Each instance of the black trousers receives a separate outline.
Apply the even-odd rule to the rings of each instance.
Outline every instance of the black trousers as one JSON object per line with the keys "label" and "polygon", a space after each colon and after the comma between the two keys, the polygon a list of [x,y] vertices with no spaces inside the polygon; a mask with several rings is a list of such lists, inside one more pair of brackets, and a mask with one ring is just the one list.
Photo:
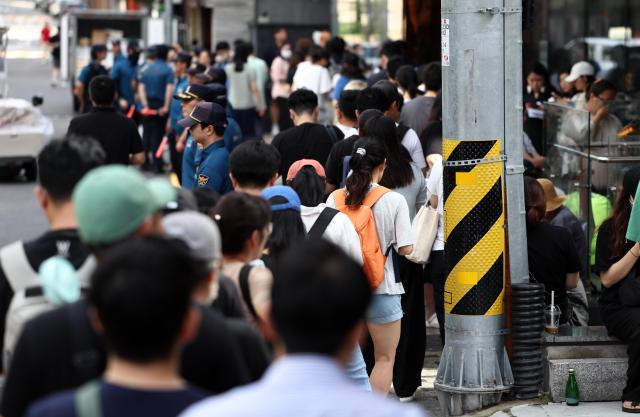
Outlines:
{"label": "black trousers", "polygon": [[438,251],[432,251],[429,264],[425,267],[425,272],[429,277],[428,281],[431,282],[434,288],[435,308],[436,314],[439,324],[440,335],[442,346],[445,344],[445,331],[444,326],[445,322],[444,311],[444,290],[446,278],[445,262],[443,249]]}
{"label": "black trousers", "polygon": [[[153,167],[157,173],[163,171],[163,164],[162,157],[156,158],[155,154],[161,142],[165,132],[167,118],[158,116],[146,116],[142,118],[143,132],[143,138],[142,136],[144,150],[147,161],[153,161]],[[146,162],[145,166],[150,166]]]}
{"label": "black trousers", "polygon": [[601,306],[602,317],[605,325],[610,334],[627,343],[628,362],[627,383],[623,391],[622,396],[622,401],[629,401],[640,402],[640,307],[605,306]]}
{"label": "black trousers", "polygon": [[398,397],[410,397],[421,385],[421,373],[423,369],[426,345],[426,332],[424,302],[424,286],[422,278],[422,266],[414,263],[403,257],[399,257],[399,268],[402,282],[405,292],[401,298],[404,315],[401,321],[401,334],[395,357],[393,380],[394,389]]}
{"label": "black trousers", "polygon": [[172,170],[177,176],[180,183],[182,179],[182,153],[176,149],[177,136],[175,132],[172,131],[167,135],[168,139],[168,144],[170,152],[170,158],[171,162]]}
{"label": "black trousers", "polygon": [[[426,331],[424,307],[424,288],[422,278],[422,267],[402,257],[398,257],[400,274],[405,292],[401,297],[401,301],[404,315],[401,321],[401,335],[396,352],[393,375],[393,386],[398,397],[407,397],[412,395],[421,384],[421,373],[423,368],[426,345]],[[368,334],[362,348],[368,374],[370,374],[375,363],[373,344],[371,338]]]}

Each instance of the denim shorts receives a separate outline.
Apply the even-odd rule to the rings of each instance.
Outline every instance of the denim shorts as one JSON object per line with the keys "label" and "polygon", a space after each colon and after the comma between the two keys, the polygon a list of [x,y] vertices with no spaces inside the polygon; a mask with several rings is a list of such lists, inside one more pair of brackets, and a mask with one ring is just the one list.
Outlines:
{"label": "denim shorts", "polygon": [[403,317],[403,312],[401,304],[401,295],[378,294],[374,294],[366,313],[366,321],[371,323],[380,324],[384,324],[393,322],[399,320]]}

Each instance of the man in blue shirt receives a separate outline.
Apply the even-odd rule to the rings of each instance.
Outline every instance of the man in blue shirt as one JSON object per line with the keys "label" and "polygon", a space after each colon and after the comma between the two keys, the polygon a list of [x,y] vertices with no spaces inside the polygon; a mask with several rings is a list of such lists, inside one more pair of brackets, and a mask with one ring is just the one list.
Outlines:
{"label": "man in blue shirt", "polygon": [[111,46],[112,44],[113,66],[114,66],[118,63],[126,59],[122,52],[121,43],[120,39],[116,39],[112,41]]}
{"label": "man in blue shirt", "polygon": [[88,89],[90,81],[95,77],[99,75],[107,75],[108,73],[105,67],[100,64],[106,57],[107,53],[107,49],[105,45],[93,45],[90,52],[91,58],[91,62],[82,68],[76,84],[74,94],[78,101],[78,110],[82,113],[86,113],[91,110],[91,101],[89,98]]}
{"label": "man in blue shirt", "polygon": [[138,63],[140,52],[138,45],[134,42],[130,42],[127,46],[127,58],[123,57],[114,62],[111,73],[111,77],[116,82],[117,90],[119,98],[118,102],[120,110],[124,113],[128,112],[131,106],[135,106],[135,91],[132,84],[135,78],[138,67]]}
{"label": "man in blue shirt", "polygon": [[156,159],[156,151],[161,142],[165,132],[167,119],[169,112],[173,90],[174,75],[166,60],[168,49],[165,45],[158,45],[148,49],[147,56],[149,63],[140,72],[139,87],[139,93],[142,109],[143,141],[145,154],[151,153],[151,157],[147,156],[147,160],[153,160],[155,171],[159,173],[164,171],[162,157]]}
{"label": "man in blue shirt", "polygon": [[177,122],[183,127],[189,129],[195,141],[202,149],[194,170],[190,174],[195,181],[195,187],[212,189],[220,194],[224,194],[232,190],[229,174],[229,153],[224,145],[224,132],[227,125],[226,111],[219,104],[202,102],[197,104],[193,111],[185,118]]}
{"label": "man in blue shirt", "polygon": [[225,146],[230,153],[238,145],[242,142],[242,132],[239,125],[232,116],[232,111],[228,103],[227,96],[227,90],[224,85],[216,83],[205,84],[211,89],[213,98],[211,101],[226,109],[227,115],[227,128],[225,129],[224,140]]}
{"label": "man in blue shirt", "polygon": [[171,159],[172,170],[177,176],[180,182],[182,174],[182,155],[176,148],[177,138],[182,134],[183,128],[178,125],[178,121],[184,117],[182,113],[182,100],[180,97],[188,87],[188,82],[187,71],[191,64],[192,56],[187,53],[182,52],[177,55],[175,67],[175,76],[173,96],[170,109],[169,118],[169,122],[167,128],[167,135]]}

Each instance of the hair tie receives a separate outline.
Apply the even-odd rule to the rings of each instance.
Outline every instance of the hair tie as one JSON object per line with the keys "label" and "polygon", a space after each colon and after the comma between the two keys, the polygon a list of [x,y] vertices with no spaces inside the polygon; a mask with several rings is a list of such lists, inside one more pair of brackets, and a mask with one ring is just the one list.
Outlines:
{"label": "hair tie", "polygon": [[366,154],[366,150],[367,149],[359,147],[361,148],[357,148],[356,153],[362,156],[365,156]]}
{"label": "hair tie", "polygon": [[214,220],[218,222],[222,219],[221,218],[220,214],[215,214],[214,216]]}

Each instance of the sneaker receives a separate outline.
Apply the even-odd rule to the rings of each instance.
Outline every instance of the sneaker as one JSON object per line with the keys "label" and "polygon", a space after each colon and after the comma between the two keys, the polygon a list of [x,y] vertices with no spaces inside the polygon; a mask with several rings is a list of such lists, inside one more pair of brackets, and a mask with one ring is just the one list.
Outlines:
{"label": "sneaker", "polygon": [[439,323],[437,317],[438,316],[434,313],[433,315],[426,320],[426,327],[431,328],[439,328]]}
{"label": "sneaker", "polygon": [[412,396],[404,397],[400,397],[398,398],[400,402],[404,403],[408,402],[412,402],[414,400],[415,396],[415,394],[410,395]]}

